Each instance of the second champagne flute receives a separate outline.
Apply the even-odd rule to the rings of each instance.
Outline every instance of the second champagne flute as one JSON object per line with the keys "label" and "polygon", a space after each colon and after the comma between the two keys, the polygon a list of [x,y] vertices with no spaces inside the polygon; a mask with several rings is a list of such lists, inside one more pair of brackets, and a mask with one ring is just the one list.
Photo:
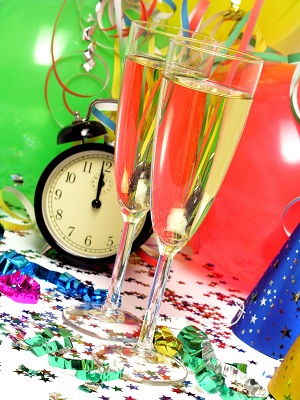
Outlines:
{"label": "second champagne flute", "polygon": [[121,296],[121,290],[132,245],[139,222],[145,217],[150,208],[150,177],[152,153],[152,145],[156,113],[164,65],[171,37],[190,37],[216,44],[215,40],[198,33],[167,25],[142,21],[132,21],[126,51],[122,84],[119,101],[116,133],[115,156],[115,173],[116,189],[124,224],[120,245],[116,258],[106,301],[102,307],[97,304],[88,303],[65,309],[63,315],[65,321],[75,329],[102,339],[128,341],[137,341],[142,323],[138,317],[119,307]]}
{"label": "second champagne flute", "polygon": [[[253,55],[217,45],[212,45],[186,38],[182,40],[171,39],[161,87],[154,138],[151,177],[151,213],[154,232],[160,254],[145,316],[138,341],[134,345],[126,344],[109,346],[101,345],[92,352],[97,363],[120,360],[124,363],[124,378],[153,385],[170,385],[185,380],[186,370],[177,357],[171,357],[156,350],[153,342],[157,320],[165,288],[174,256],[193,236],[204,219],[212,204],[223,181],[235,152],[247,118],[263,64],[263,60]],[[161,340],[158,347],[163,348]]]}

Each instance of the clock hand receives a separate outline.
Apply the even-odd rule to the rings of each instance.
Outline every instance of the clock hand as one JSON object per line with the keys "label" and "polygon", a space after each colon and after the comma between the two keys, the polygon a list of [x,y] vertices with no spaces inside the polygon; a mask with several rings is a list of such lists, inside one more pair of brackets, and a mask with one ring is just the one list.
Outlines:
{"label": "clock hand", "polygon": [[102,188],[103,187],[105,183],[104,180],[104,161],[103,161],[101,170],[99,178],[97,190],[96,197],[92,202],[92,207],[96,209],[100,208],[101,206],[101,202],[99,199]]}

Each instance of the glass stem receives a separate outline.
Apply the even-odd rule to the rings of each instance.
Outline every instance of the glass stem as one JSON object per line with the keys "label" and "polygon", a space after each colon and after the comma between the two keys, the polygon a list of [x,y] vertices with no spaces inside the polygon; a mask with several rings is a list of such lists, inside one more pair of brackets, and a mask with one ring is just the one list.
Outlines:
{"label": "glass stem", "polygon": [[145,352],[150,351],[153,347],[153,339],[156,327],[157,319],[159,314],[160,308],[169,274],[174,255],[170,254],[161,253],[158,260],[155,273],[154,280],[151,291],[148,304],[148,309],[145,315],[138,342],[136,343],[136,347],[140,350]]}
{"label": "glass stem", "polygon": [[131,252],[132,244],[134,240],[136,228],[138,222],[129,222],[127,219],[124,224],[119,247],[116,257],[111,279],[107,297],[104,305],[106,312],[111,313],[117,314],[118,312],[122,286],[125,275],[126,269]]}

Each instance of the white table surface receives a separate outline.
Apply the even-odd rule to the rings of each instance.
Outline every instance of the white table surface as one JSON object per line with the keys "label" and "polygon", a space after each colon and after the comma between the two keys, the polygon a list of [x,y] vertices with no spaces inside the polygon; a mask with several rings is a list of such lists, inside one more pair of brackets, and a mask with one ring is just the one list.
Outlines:
{"label": "white table surface", "polygon": [[[26,350],[15,350],[11,339],[3,334],[3,329],[14,331],[14,327],[23,323],[22,328],[26,333],[25,338],[32,337],[52,323],[63,325],[61,314],[62,308],[79,302],[73,299],[67,298],[56,290],[55,286],[44,281],[38,281],[41,286],[41,295],[37,305],[18,304],[2,294],[0,298],[0,323],[2,327],[0,331],[0,376],[1,390],[9,399],[38,400],[58,399],[71,400],[111,400],[116,399],[134,400],[155,399],[159,400],[194,399],[201,400],[221,398],[219,394],[208,394],[198,386],[193,370],[189,370],[188,377],[180,386],[151,386],[132,382],[121,379],[109,381],[98,388],[97,392],[87,393],[77,388],[84,382],[74,376],[74,371],[63,370],[49,365],[47,356],[38,357]],[[220,267],[209,264],[199,264],[199,258],[180,253],[176,255],[161,308],[161,318],[170,317],[172,332],[177,335],[180,326],[193,325],[206,331],[218,359],[225,363],[244,363],[248,366],[247,375],[255,379],[265,388],[279,363],[249,347],[233,334],[230,328],[231,320],[236,314],[240,305],[256,282],[251,282],[251,271],[249,271],[249,280],[245,283],[239,275],[233,276],[229,274]],[[108,289],[111,270],[107,267],[98,271],[82,269],[78,266],[72,266],[40,254],[44,241],[37,230],[30,231],[6,231],[0,243],[0,255],[12,249],[22,254],[28,259],[49,269],[61,272],[67,271],[82,281],[92,282],[95,288]],[[122,291],[122,307],[141,317],[144,315],[153,278],[154,269],[134,254],[131,257]],[[91,349],[102,341],[89,336],[81,335],[81,340],[76,348],[79,358],[91,358]],[[21,365],[38,373],[30,377],[19,369]]]}

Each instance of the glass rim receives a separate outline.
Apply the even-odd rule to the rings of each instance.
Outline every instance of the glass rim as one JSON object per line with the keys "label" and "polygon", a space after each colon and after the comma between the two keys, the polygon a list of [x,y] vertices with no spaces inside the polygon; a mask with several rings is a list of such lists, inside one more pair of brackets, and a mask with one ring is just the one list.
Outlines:
{"label": "glass rim", "polygon": [[[173,36],[170,41],[170,44],[173,43],[181,45],[185,41],[189,42],[190,40],[191,44],[186,44],[186,47],[210,54],[216,56],[233,60],[239,61],[243,61],[253,63],[262,64],[264,63],[264,59],[256,55],[246,51],[242,51],[231,47],[225,46],[217,42],[217,40],[215,44],[199,40],[195,38],[182,37],[175,37]],[[194,42],[203,43],[207,47],[211,47],[211,49],[205,47],[200,49],[192,44]],[[227,52],[221,53],[215,49],[223,50],[229,52],[229,55]],[[235,53],[231,55],[230,53]]]}
{"label": "glass rim", "polygon": [[[152,33],[153,33],[157,32],[166,36],[172,37],[175,35],[174,34],[167,32],[161,31],[151,27],[152,26],[159,26],[167,28],[172,28],[177,29],[181,31],[190,33],[194,33],[210,40],[212,44],[213,42],[218,43],[217,39],[211,38],[211,37],[200,32],[195,31],[178,26],[174,25],[163,24],[159,22],[148,21],[142,20],[134,20],[130,22],[138,27],[142,28],[147,26],[147,29]],[[209,42],[206,43],[210,44]]]}

